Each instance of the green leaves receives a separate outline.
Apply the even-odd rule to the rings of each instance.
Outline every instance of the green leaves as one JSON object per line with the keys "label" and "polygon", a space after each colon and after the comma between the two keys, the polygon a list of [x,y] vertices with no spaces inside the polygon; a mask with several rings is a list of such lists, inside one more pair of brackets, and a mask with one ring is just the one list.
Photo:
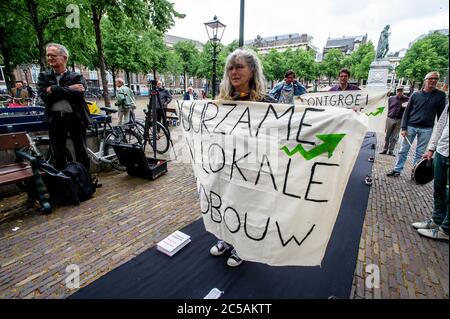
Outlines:
{"label": "green leaves", "polygon": [[184,72],[191,75],[195,74],[198,68],[198,64],[199,52],[195,45],[195,43],[191,41],[180,41],[175,44],[174,47],[175,52],[178,56],[181,63],[181,67]]}
{"label": "green leaves", "polygon": [[345,67],[349,67],[351,71],[352,77],[359,80],[367,79],[369,74],[370,64],[374,61],[376,53],[373,45],[370,41],[365,44],[361,44],[350,56],[350,63],[343,64]]}
{"label": "green leaves", "polygon": [[448,36],[446,36],[436,32],[431,34],[420,40],[416,41],[406,53],[396,69],[397,75],[400,77],[404,77],[412,81],[417,81],[422,82],[426,74],[431,71],[444,69],[448,68],[448,55],[449,41]]}
{"label": "green leaves", "polygon": [[338,49],[330,49],[326,54],[323,59],[320,65],[320,73],[327,76],[330,80],[337,77],[339,71],[342,67],[342,63],[344,59],[344,56],[342,52]]}

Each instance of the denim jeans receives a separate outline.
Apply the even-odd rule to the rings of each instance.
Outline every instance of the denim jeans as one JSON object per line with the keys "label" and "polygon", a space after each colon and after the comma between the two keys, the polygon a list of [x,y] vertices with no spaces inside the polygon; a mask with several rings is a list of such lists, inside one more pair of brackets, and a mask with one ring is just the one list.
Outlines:
{"label": "denim jeans", "polygon": [[449,157],[445,157],[440,154],[436,152],[435,157],[433,162],[434,168],[434,209],[432,218],[434,223],[441,226],[441,227],[446,234],[449,234],[448,204],[449,192],[448,186],[449,184]]}
{"label": "denim jeans", "polygon": [[[417,128],[409,126],[407,128],[407,137],[411,145],[417,135],[417,144],[416,151],[414,159],[414,165],[420,160],[422,156],[425,152],[430,139],[432,134],[432,128]],[[395,171],[400,172],[403,170],[408,154],[410,147],[409,143],[403,138],[401,144],[400,149],[397,155],[397,160],[394,169]]]}

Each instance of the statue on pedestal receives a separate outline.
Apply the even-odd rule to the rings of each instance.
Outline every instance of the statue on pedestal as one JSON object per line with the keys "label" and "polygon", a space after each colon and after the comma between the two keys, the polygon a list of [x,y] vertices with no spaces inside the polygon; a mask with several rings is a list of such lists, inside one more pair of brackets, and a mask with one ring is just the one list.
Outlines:
{"label": "statue on pedestal", "polygon": [[382,32],[381,31],[380,37],[378,43],[376,55],[376,60],[382,59],[387,55],[389,48],[389,43],[388,38],[390,34],[388,31],[390,27],[390,25],[386,25]]}

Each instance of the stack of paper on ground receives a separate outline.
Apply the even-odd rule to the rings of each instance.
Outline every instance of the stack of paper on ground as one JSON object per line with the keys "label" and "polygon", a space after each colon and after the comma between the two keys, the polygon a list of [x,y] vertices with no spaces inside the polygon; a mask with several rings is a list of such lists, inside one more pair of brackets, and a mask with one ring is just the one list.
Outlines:
{"label": "stack of paper on ground", "polygon": [[165,238],[157,244],[157,250],[158,250],[169,256],[172,256],[180,250],[189,243],[191,242],[190,236],[178,230],[173,233],[167,237]]}

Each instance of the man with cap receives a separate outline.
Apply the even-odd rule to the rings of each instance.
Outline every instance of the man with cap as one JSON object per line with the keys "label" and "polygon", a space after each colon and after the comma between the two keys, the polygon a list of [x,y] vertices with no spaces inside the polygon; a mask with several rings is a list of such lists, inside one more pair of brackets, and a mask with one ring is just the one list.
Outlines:
{"label": "man with cap", "polygon": [[401,122],[404,111],[406,106],[405,103],[408,102],[409,98],[403,94],[404,89],[403,86],[398,86],[396,91],[398,92],[395,96],[391,96],[388,101],[388,113],[386,121],[386,126],[385,130],[386,134],[384,148],[380,154],[386,154],[394,156],[393,152],[399,136],[401,126]]}

